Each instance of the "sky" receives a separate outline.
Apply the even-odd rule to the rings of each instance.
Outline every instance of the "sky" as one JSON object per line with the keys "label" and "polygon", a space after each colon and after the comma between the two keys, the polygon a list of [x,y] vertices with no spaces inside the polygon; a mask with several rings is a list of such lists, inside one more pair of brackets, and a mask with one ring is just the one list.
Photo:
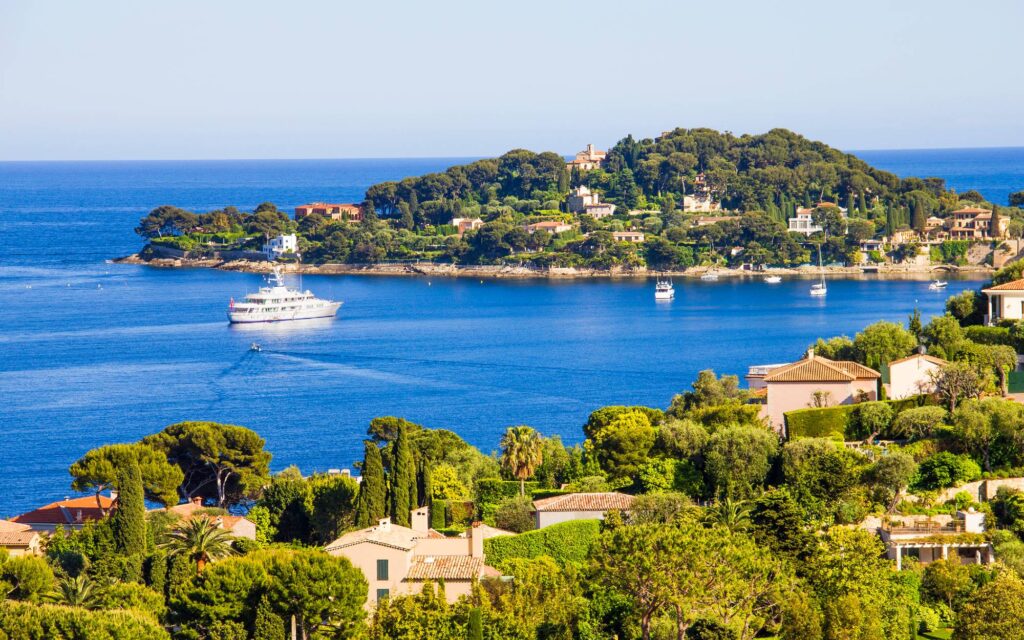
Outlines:
{"label": "sky", "polygon": [[947,1],[665,0],[520,0],[502,3],[477,0],[370,0],[272,0],[127,0],[0,0],[0,160],[414,157],[494,156],[515,147],[571,153],[591,142],[606,148],[628,133],[648,138],[675,127],[708,127],[740,134],[785,127],[843,149],[1024,146],[1024,72],[1019,31],[1024,21],[1024,3],[1019,0]]}

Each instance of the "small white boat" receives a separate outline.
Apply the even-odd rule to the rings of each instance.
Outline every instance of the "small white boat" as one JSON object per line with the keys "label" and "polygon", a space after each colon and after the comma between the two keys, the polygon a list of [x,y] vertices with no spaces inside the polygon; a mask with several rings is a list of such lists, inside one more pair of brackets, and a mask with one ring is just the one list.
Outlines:
{"label": "small white boat", "polygon": [[673,283],[669,280],[661,280],[659,279],[656,284],[655,293],[655,300],[670,300],[674,299],[674,288]]}
{"label": "small white boat", "polygon": [[772,276],[766,276],[763,281],[768,284],[776,284],[781,283],[782,279],[781,276],[774,275]]}
{"label": "small white boat", "polygon": [[948,282],[944,281],[936,280],[929,284],[929,290],[935,291],[944,290],[948,286]]}
{"label": "small white boat", "polygon": [[817,283],[813,285],[810,290],[810,296],[823,296],[827,295],[827,286],[823,283]]}
{"label": "small white boat", "polygon": [[257,352],[261,352],[262,350],[261,346],[258,343],[254,342],[250,344],[250,351]]}
{"label": "small white boat", "polygon": [[706,281],[716,281],[720,278],[716,273],[710,272],[705,272],[700,278],[701,280]]}

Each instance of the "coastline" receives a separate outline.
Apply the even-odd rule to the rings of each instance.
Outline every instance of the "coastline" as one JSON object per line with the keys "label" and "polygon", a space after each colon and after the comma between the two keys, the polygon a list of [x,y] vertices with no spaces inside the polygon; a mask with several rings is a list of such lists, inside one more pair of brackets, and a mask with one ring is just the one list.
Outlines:
{"label": "coastline", "polygon": [[[984,279],[995,271],[986,265],[883,265],[879,267],[825,267],[771,268],[761,271],[726,268],[691,267],[685,270],[659,271],[642,268],[583,269],[572,267],[537,268],[522,266],[492,265],[459,265],[423,262],[366,264],[326,263],[321,265],[288,263],[277,264],[287,273],[310,275],[333,275],[439,277],[488,279],[548,279],[559,280],[582,279],[644,279],[658,277],[697,279],[711,271],[722,278],[761,277],[768,275],[814,277],[823,273],[827,276],[855,276],[870,275],[884,279],[925,279],[946,277],[953,274],[971,279]],[[206,258],[164,257],[145,259],[137,253],[112,260],[114,264],[130,264],[172,269],[206,268],[238,272],[264,274],[270,272],[276,264],[261,260]]]}

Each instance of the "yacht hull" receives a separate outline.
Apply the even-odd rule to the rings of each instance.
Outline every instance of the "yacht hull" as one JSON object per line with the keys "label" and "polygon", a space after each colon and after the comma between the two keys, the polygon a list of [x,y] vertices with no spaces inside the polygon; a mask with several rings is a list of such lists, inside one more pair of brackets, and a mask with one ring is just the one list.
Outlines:
{"label": "yacht hull", "polygon": [[283,312],[241,312],[229,311],[227,315],[230,323],[239,324],[273,323],[334,317],[342,304],[341,302],[333,302],[317,308],[292,310]]}

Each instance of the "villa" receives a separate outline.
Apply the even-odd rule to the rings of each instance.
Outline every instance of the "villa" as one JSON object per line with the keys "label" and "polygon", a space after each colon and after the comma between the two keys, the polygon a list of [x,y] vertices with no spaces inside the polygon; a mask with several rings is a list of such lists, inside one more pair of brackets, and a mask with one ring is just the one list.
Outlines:
{"label": "villa", "polygon": [[263,252],[269,261],[275,261],[285,255],[296,255],[298,251],[297,238],[296,234],[290,234],[286,235],[280,235],[274,238],[269,239],[269,241],[263,245]]}
{"label": "villa", "polygon": [[363,210],[359,205],[348,203],[335,204],[320,202],[316,202],[310,204],[302,205],[295,208],[295,219],[298,220],[308,215],[317,214],[334,221],[342,220],[352,222],[358,222],[363,220]]}
{"label": "villa", "polygon": [[833,203],[827,202],[820,202],[813,208],[800,207],[795,210],[795,217],[788,218],[788,231],[800,233],[810,236],[815,233],[823,231],[823,228],[815,223],[813,219],[814,211],[819,208],[835,208],[845,218],[848,210]]}
{"label": "villa", "polygon": [[877,399],[880,373],[856,362],[848,361],[835,361],[815,355],[812,348],[804,359],[772,369],[764,373],[761,381],[766,389],[766,400],[760,413],[776,431],[785,432],[785,412],[812,407],[827,407]]}
{"label": "villa", "polygon": [[878,522],[876,518],[867,520],[862,526],[876,531],[886,546],[887,557],[896,561],[897,570],[903,570],[903,558],[910,557],[925,565],[940,559],[957,558],[962,565],[993,563],[994,555],[992,545],[983,538],[985,516],[972,508],[966,511],[958,511],[955,516],[945,515],[926,516],[920,515],[893,515],[883,522]]}
{"label": "villa", "polygon": [[1001,320],[1019,320],[1024,319],[1024,279],[1017,280],[984,289],[981,291],[987,296],[988,304],[988,310],[985,320],[986,324],[994,324]]}
{"label": "villa", "polygon": [[643,232],[635,231],[616,231],[611,233],[616,242],[628,242],[636,244],[643,243],[645,240],[645,235]]}
{"label": "villa", "polygon": [[87,522],[100,520],[108,515],[115,506],[117,496],[91,495],[77,498],[69,498],[48,504],[31,511],[12,518],[11,522],[28,526],[35,531],[53,531],[58,526],[75,529],[80,529]]}
{"label": "villa", "polygon": [[922,353],[918,353],[907,357],[893,361],[888,364],[889,376],[889,382],[885,385],[887,392],[887,397],[891,399],[901,399],[923,394],[931,394],[935,392],[935,382],[933,376],[949,363],[942,359]]}
{"label": "villa", "polygon": [[607,492],[605,493],[575,493],[556,496],[533,501],[537,530],[554,524],[574,520],[597,519],[603,520],[607,511],[620,511],[628,514],[633,502],[633,496],[617,492]]}
{"label": "villa", "polygon": [[411,512],[411,528],[393,524],[389,518],[383,518],[373,527],[346,533],[325,547],[327,554],[345,557],[364,574],[368,584],[367,608],[373,607],[380,599],[394,595],[419,593],[425,581],[444,581],[446,600],[453,603],[461,596],[470,594],[473,582],[487,576],[500,577],[499,571],[485,565],[483,540],[484,536],[479,523],[474,523],[463,537],[447,537],[429,528],[429,508],[422,507]]}
{"label": "villa", "polygon": [[553,234],[561,233],[573,230],[573,225],[564,222],[556,221],[543,221],[538,223],[529,224],[524,227],[527,232],[531,235],[537,231],[543,230]]}
{"label": "villa", "polygon": [[952,212],[949,233],[951,239],[958,240],[978,240],[988,238],[1001,238],[1006,237],[1009,221],[1004,217],[999,217],[998,228],[995,232],[991,229],[992,221],[992,210],[975,207],[966,207]]}
{"label": "villa", "polygon": [[607,153],[606,151],[596,149],[593,144],[588,144],[586,148],[582,151],[578,152],[573,160],[567,163],[567,168],[570,170],[576,169],[580,171],[589,171],[600,168],[606,159]]}
{"label": "villa", "polygon": [[41,555],[43,538],[40,532],[33,530],[30,526],[6,520],[0,520],[0,548],[11,557],[15,557],[27,555]]}
{"label": "villa", "polygon": [[457,217],[452,219],[449,224],[457,229],[457,234],[461,237],[466,231],[475,230],[481,228],[484,224],[483,220],[479,218],[472,218],[474,219]]}
{"label": "villa", "polygon": [[706,177],[704,173],[698,173],[694,180],[693,193],[690,195],[685,194],[685,182],[684,180],[683,189],[684,193],[682,205],[682,211],[687,213],[700,212],[705,213],[719,211],[721,207],[720,203],[714,201],[712,190],[707,182]]}
{"label": "villa", "polygon": [[244,516],[212,514],[204,511],[201,497],[197,497],[188,502],[164,508],[158,508],[149,511],[165,511],[179,516],[182,524],[196,518],[206,518],[211,520],[221,529],[234,538],[245,538],[251,540],[256,540],[256,524]]}
{"label": "villa", "polygon": [[740,216],[697,216],[693,222],[696,227],[708,226],[722,222],[731,221],[740,219]]}
{"label": "villa", "polygon": [[601,203],[599,193],[591,191],[588,187],[580,185],[567,198],[567,207],[570,213],[586,214],[598,219],[610,216],[614,214],[616,207],[613,203]]}

